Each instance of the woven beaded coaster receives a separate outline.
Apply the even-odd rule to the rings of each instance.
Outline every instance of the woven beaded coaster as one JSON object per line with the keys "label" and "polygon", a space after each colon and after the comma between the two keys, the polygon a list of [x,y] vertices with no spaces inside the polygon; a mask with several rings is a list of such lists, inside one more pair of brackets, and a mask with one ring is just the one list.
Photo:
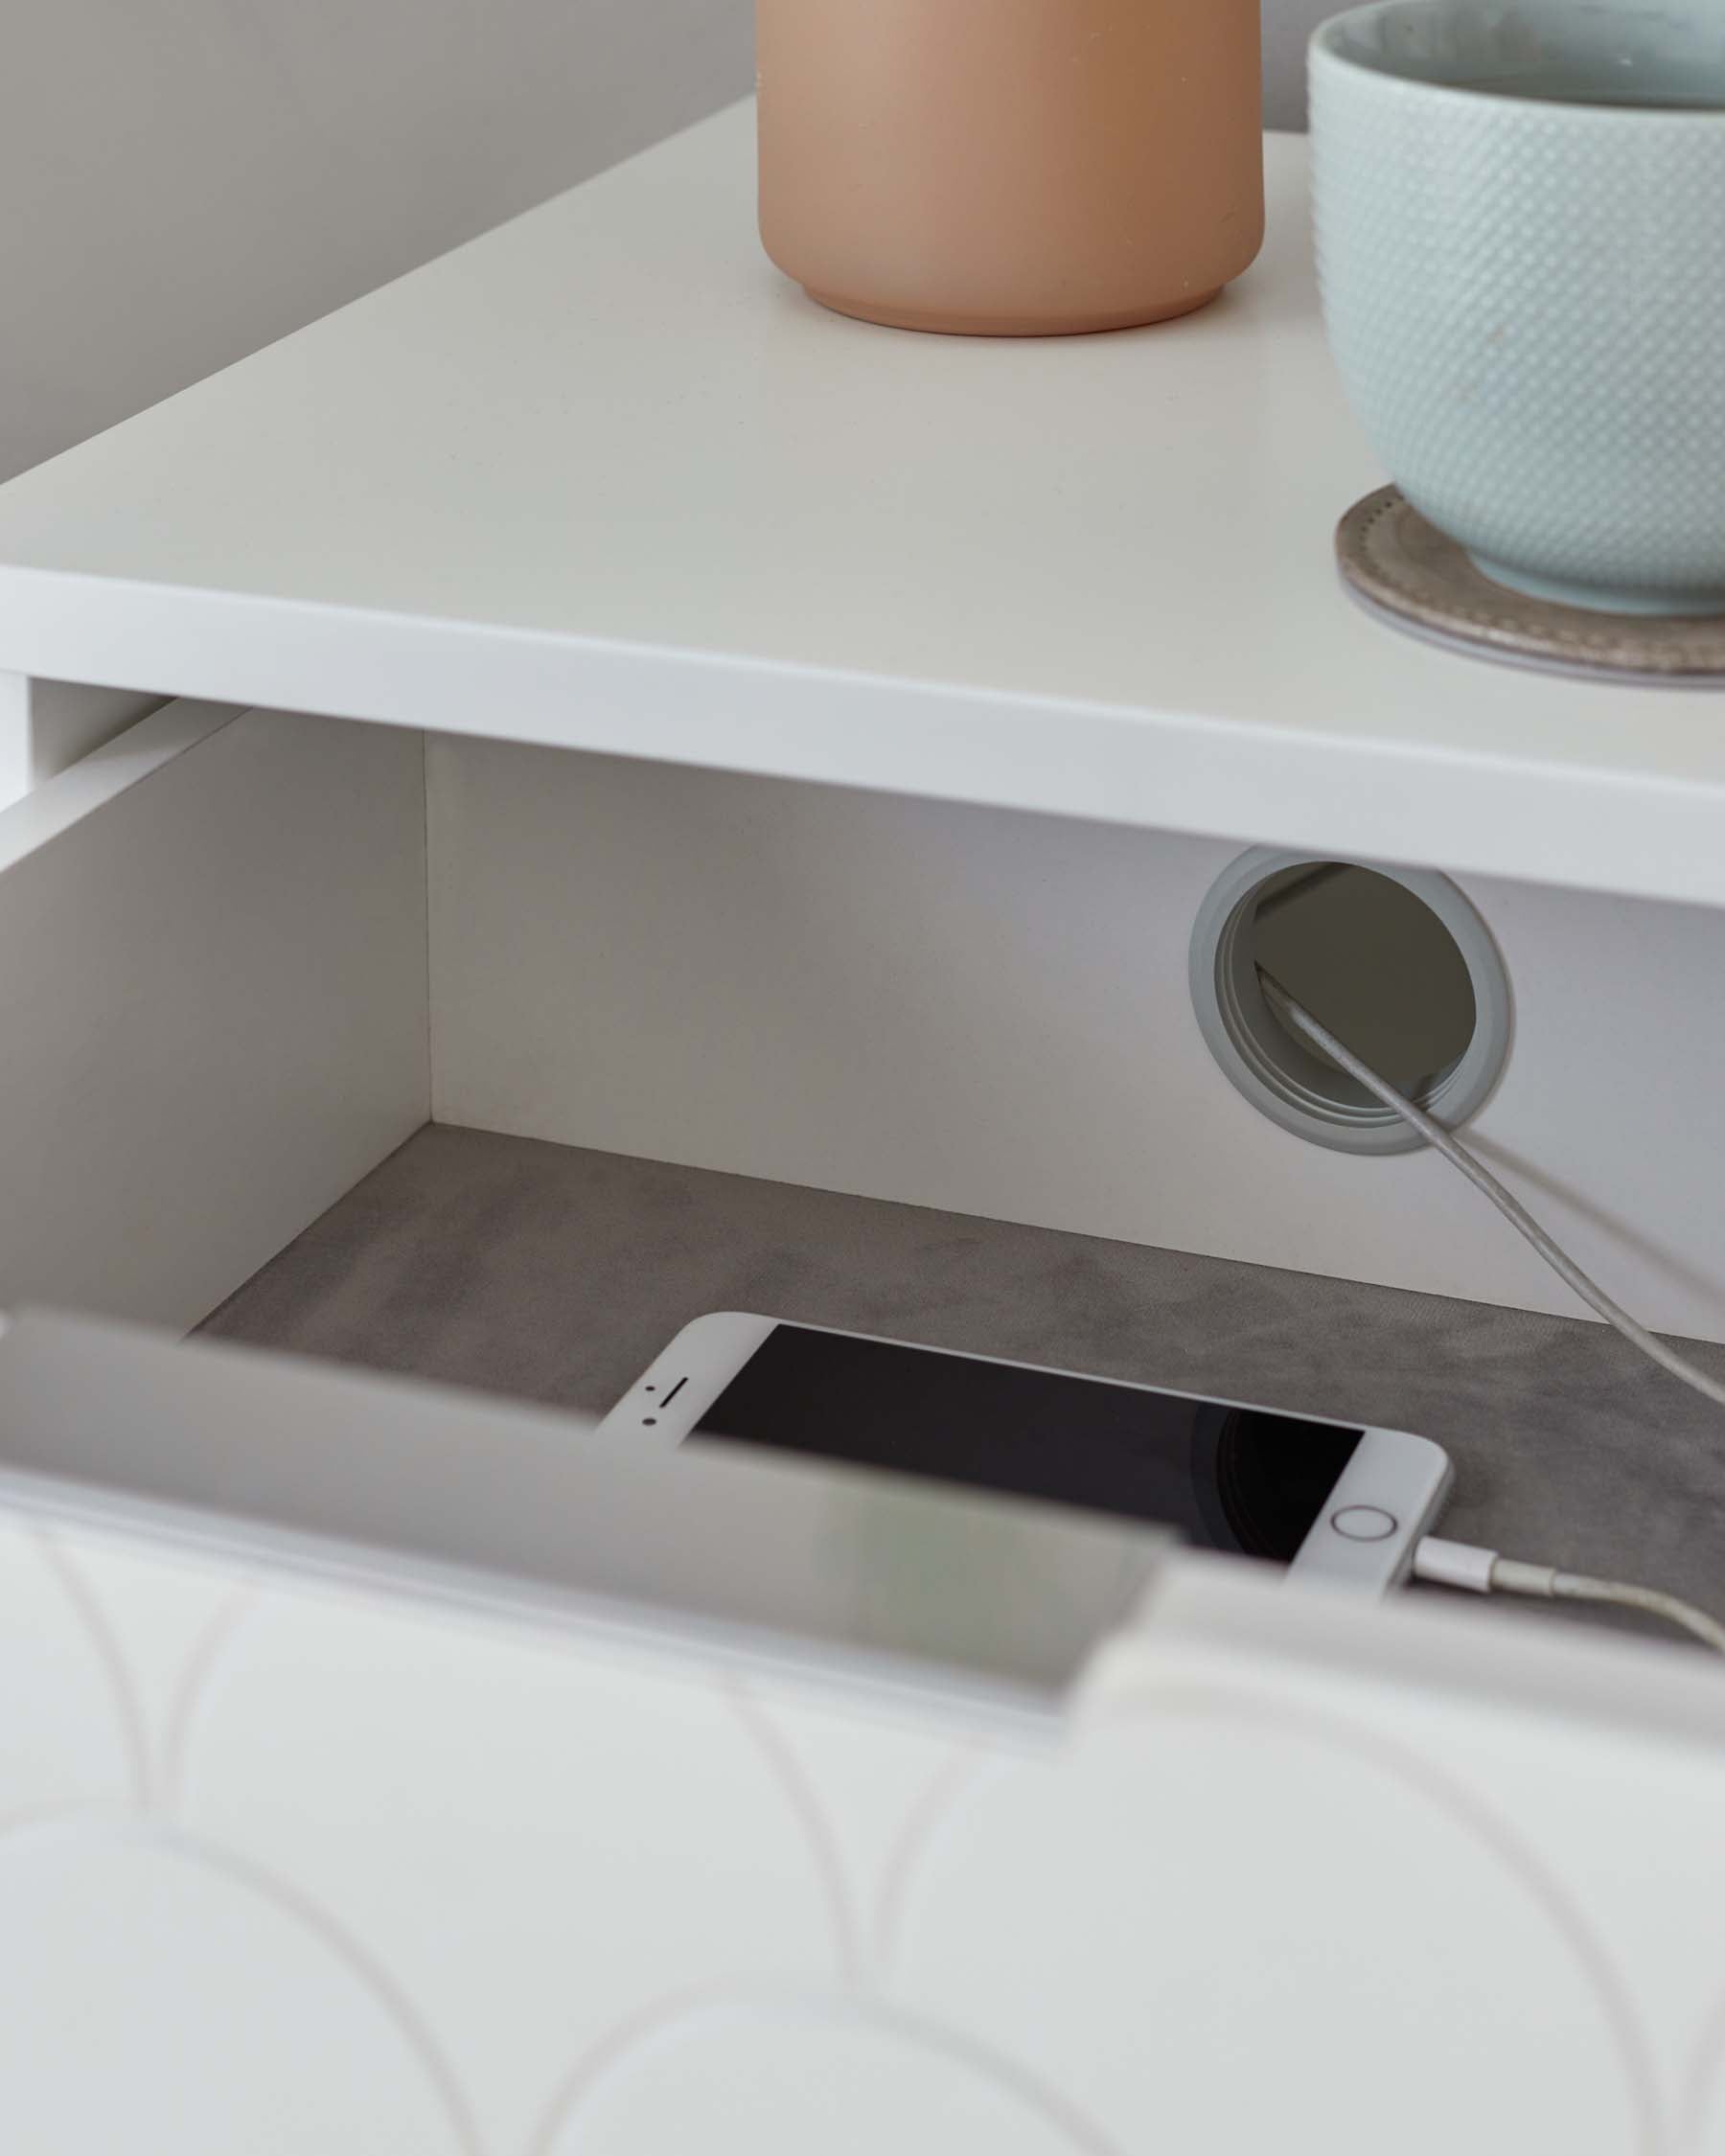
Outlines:
{"label": "woven beaded coaster", "polygon": [[1352,596],[1370,612],[1406,632],[1470,655],[1581,677],[1684,687],[1725,688],[1725,617],[1689,619],[1599,612],[1524,595],[1484,577],[1458,543],[1444,537],[1392,486],[1368,495],[1346,514],[1336,535],[1341,573]]}

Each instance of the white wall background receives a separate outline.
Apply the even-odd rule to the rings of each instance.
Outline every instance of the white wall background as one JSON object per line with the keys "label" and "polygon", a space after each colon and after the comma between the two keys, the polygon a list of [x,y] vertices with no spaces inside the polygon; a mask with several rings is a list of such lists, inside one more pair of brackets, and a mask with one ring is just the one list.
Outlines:
{"label": "white wall background", "polygon": [[0,473],[18,470],[217,369],[744,94],[752,73],[748,0],[0,0],[5,62],[0,71]]}
{"label": "white wall background", "polygon": [[1276,128],[1303,129],[1306,123],[1305,63],[1307,43],[1315,27],[1360,0],[1263,0],[1266,125]]}
{"label": "white wall background", "polygon": [[[0,0],[0,478],[86,437],[746,93],[753,72],[749,0]],[[1273,124],[1301,124],[1303,38],[1331,0],[1267,0],[1268,85]]]}

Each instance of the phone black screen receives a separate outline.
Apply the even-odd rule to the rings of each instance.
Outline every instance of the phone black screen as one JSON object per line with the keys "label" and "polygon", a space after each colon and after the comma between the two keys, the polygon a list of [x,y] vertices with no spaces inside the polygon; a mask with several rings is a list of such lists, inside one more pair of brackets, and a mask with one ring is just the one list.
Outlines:
{"label": "phone black screen", "polygon": [[1362,1432],[1086,1379],[780,1324],[703,1415],[692,1435],[759,1445],[1171,1525],[1199,1545],[1289,1563],[1296,1554],[1361,1439]]}

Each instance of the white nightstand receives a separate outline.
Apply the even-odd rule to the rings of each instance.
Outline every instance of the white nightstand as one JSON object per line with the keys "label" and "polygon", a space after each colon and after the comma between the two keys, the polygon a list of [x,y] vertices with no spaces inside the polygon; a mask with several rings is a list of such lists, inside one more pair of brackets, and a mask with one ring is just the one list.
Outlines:
{"label": "white nightstand", "polygon": [[[0,490],[0,1311],[28,1301],[190,1328],[427,1119],[1535,1308],[1568,1308],[1539,1266],[1436,1161],[1322,1153],[1254,1113],[1208,1060],[1186,996],[1186,945],[1205,892],[1248,843],[1425,864],[1460,876],[1504,955],[1517,1008],[1513,1059],[1478,1129],[1579,1255],[1657,1323],[1725,1334],[1716,1169],[1725,1152],[1725,701],[1503,673],[1400,639],[1348,606],[1330,561],[1336,516],[1381,477],[1341,401],[1317,319],[1299,142],[1272,138],[1270,251],[1212,311],[1143,334],[1033,345],[910,337],[825,315],[772,273],[753,241],[748,114],[727,113]],[[268,1548],[194,1559],[82,1523],[43,1536],[0,1518],[0,1658],[12,2064],[29,2134],[192,2114],[213,2148],[291,2115],[328,2149],[801,2148],[825,2141],[989,2151],[1552,2146],[1589,2156],[1724,2142],[1717,1680],[1700,1661],[1417,1606],[1358,1611],[1210,1558],[1179,1558],[1080,1689],[1068,1740],[1043,1756],[689,1663],[643,1670],[601,1638],[520,1636],[456,1610],[276,1577]],[[4,1355],[16,1461],[52,1475],[134,1437],[149,1468],[351,1425],[361,1482],[386,1424],[477,1429],[489,1407],[73,1330],[65,1384],[20,1326]],[[128,2036],[117,2076],[74,2051],[104,2014]]]}
{"label": "white nightstand", "polygon": [[1516,1051],[1478,1135],[1531,1174],[1555,1227],[1658,1324],[1717,1335],[1725,1265],[1694,1166],[1721,1154],[1725,1010],[1710,991],[1725,952],[1725,698],[1540,679],[1427,650],[1361,616],[1340,592],[1329,550],[1336,515],[1378,479],[1325,355],[1309,259],[1301,142],[1269,139],[1272,237],[1263,262],[1207,314],[1132,336],[1021,343],[905,336],[826,315],[771,271],[752,235],[750,116],[735,109],[0,489],[0,655],[14,788],[58,769],[155,698],[203,699],[252,716],[159,714],[0,816],[0,973],[10,1008],[31,1008],[0,1148],[19,1148],[0,1252],[0,1303],[34,1294],[187,1323],[234,1286],[425,1116],[1335,1274],[1568,1312],[1563,1290],[1430,1159],[1338,1161],[1261,1122],[1216,1075],[1185,998],[1185,941],[1207,887],[1247,841],[1427,864],[1460,875],[1504,952],[1517,1009]]}

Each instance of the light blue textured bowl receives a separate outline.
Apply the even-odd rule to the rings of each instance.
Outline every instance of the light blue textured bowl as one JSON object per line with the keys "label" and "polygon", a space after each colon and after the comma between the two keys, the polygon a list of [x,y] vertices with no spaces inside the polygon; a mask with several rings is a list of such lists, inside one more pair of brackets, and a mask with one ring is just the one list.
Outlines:
{"label": "light blue textured bowl", "polygon": [[1310,57],[1317,237],[1327,331],[1348,397],[1391,474],[1422,515],[1466,548],[1484,573],[1513,588],[1591,608],[1651,614],[1725,614],[1725,0],[1384,0],[1335,18],[1317,32]]}

